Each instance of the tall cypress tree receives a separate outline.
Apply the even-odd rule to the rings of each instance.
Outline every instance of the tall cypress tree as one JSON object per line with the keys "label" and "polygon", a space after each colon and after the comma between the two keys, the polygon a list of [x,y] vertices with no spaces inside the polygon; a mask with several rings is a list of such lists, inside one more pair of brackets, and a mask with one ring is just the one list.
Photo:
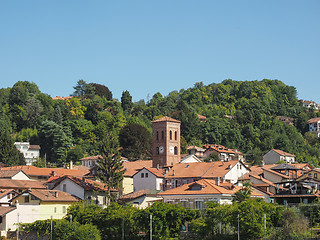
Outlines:
{"label": "tall cypress tree", "polygon": [[111,133],[109,133],[101,140],[99,148],[100,154],[101,156],[98,162],[97,178],[104,183],[105,183],[108,189],[107,195],[108,199],[108,205],[113,197],[111,193],[111,189],[118,189],[119,191],[121,181],[123,180],[123,175],[125,171],[123,166],[118,148],[118,141],[116,137]]}

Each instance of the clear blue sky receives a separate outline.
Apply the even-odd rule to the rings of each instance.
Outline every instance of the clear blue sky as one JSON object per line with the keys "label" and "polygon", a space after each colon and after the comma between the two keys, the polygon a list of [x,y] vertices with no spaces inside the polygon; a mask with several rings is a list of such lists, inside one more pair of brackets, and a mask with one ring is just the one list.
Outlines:
{"label": "clear blue sky", "polygon": [[8,0],[0,2],[0,88],[12,87],[15,82],[22,80],[34,82],[39,86],[40,90],[53,96],[68,96],[74,91],[73,87],[79,79],[108,86],[116,98],[120,98],[122,91],[128,90],[136,101],[150,97],[157,92],[165,95],[174,90],[186,89],[201,81],[206,85],[214,82],[218,83],[229,78],[242,81],[246,80],[279,79],[288,85],[296,87],[299,98],[320,102],[320,0],[301,1],[285,0],[252,1],[238,0],[215,1],[211,0],[154,0],[90,1],[77,0],[25,1]]}

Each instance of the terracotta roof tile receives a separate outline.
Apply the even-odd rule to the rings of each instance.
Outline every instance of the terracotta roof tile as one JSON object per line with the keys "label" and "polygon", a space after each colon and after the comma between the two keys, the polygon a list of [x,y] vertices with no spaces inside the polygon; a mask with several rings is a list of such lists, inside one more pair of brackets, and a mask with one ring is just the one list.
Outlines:
{"label": "terracotta roof tile", "polygon": [[17,193],[15,194],[19,193],[13,189],[0,189],[0,198],[1,198],[12,192]]}
{"label": "terracotta roof tile", "polygon": [[153,196],[157,196],[157,194],[161,191],[157,190],[143,189],[142,190],[135,192],[127,194],[121,197],[121,200],[127,201],[135,199],[145,195],[150,196],[150,195]]}
{"label": "terracotta roof tile", "polygon": [[0,179],[0,189],[30,189],[28,188],[35,189],[44,189],[47,187],[43,184],[45,184],[45,182],[29,180],[20,180],[4,179]]}
{"label": "terracotta roof tile", "polygon": [[280,155],[283,156],[288,156],[295,157],[295,155],[293,154],[288,153],[281,150],[275,149],[272,150],[274,151]]}
{"label": "terracotta roof tile", "polygon": [[[241,187],[234,185],[232,185],[232,189],[231,191],[230,184],[223,185],[225,186],[220,186],[216,185],[216,180],[202,179],[195,182],[183,185],[179,187],[162,192],[158,194],[159,196],[166,195],[214,195],[227,194],[232,195],[236,192],[241,189]],[[262,197],[263,195],[253,190],[251,195],[253,196],[257,196]],[[194,186],[195,185],[199,185],[201,186],[200,190],[192,190],[192,186]]]}
{"label": "terracotta roof tile", "polygon": [[0,206],[0,216],[2,217],[6,215],[8,213],[16,209],[15,207],[11,207],[10,205],[10,207],[6,207]]}
{"label": "terracotta roof tile", "polygon": [[58,190],[37,189],[30,189],[32,190],[27,190],[15,197],[11,200],[13,203],[13,199],[15,199],[22,195],[22,194],[27,192],[32,195],[39,199],[40,201],[49,202],[76,202],[80,200],[80,199],[66,192],[65,192]]}
{"label": "terracotta roof tile", "polygon": [[21,171],[24,172],[20,169],[10,170],[4,170],[2,169],[4,168],[0,169],[0,178],[11,178],[17,174]]}
{"label": "terracotta roof tile", "polygon": [[140,170],[145,167],[147,168],[152,167],[152,160],[138,160],[136,161],[127,161],[123,162],[123,165],[126,170],[124,174],[124,176],[128,177],[132,177],[135,174]]}
{"label": "terracotta roof tile", "polygon": [[307,122],[308,124],[312,123],[316,123],[320,121],[320,117],[316,117],[318,118],[313,118],[308,120]]}
{"label": "terracotta roof tile", "polygon": [[54,175],[62,176],[66,175],[79,176],[83,176],[89,173],[91,171],[87,170],[78,170],[59,168],[40,168],[33,166],[27,165],[23,165],[21,166],[17,166],[1,168],[3,170],[13,170],[20,169],[24,171],[27,175],[32,176],[44,176],[48,177],[52,175],[54,172]]}
{"label": "terracotta roof tile", "polygon": [[[48,183],[54,183],[54,186],[56,186],[65,179],[67,178],[69,179],[78,185],[84,188],[85,190],[90,191],[98,191],[103,192],[108,190],[108,187],[104,183],[96,181],[89,179],[71,176],[64,176],[57,179],[53,179],[49,182],[48,180]],[[115,189],[111,189],[111,191],[116,191]]]}
{"label": "terracotta roof tile", "polygon": [[29,145],[29,150],[40,150],[41,149],[39,145]]}
{"label": "terracotta roof tile", "polygon": [[167,116],[163,117],[159,119],[152,121],[152,123],[161,122],[172,122],[181,123],[181,122],[175,119],[171,118]]}
{"label": "terracotta roof tile", "polygon": [[174,165],[170,171],[166,174],[165,178],[211,178],[222,177],[226,175],[226,173],[228,173],[232,167],[236,165],[239,161],[233,160],[235,161],[224,162],[220,161],[214,162],[207,162],[185,163],[181,163]]}

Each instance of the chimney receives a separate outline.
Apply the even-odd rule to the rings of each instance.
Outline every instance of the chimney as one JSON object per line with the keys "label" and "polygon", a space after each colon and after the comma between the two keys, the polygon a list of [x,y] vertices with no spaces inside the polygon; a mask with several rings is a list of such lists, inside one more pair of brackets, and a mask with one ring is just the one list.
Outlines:
{"label": "chimney", "polygon": [[220,177],[217,177],[216,180],[216,185],[219,186],[220,186]]}
{"label": "chimney", "polygon": [[172,175],[175,176],[175,171],[174,169]]}

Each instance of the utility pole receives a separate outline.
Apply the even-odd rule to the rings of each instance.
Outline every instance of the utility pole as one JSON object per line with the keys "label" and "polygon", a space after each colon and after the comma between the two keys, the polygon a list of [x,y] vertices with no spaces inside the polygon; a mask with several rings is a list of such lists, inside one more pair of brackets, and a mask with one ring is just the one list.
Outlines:
{"label": "utility pole", "polygon": [[150,213],[150,240],[152,240],[152,216]]}
{"label": "utility pole", "polygon": [[267,239],[266,234],[266,214],[264,214],[264,230],[265,240]]}
{"label": "utility pole", "polygon": [[124,224],[124,218],[122,221],[122,240],[126,239],[125,238]]}
{"label": "utility pole", "polygon": [[238,215],[238,240],[240,240],[240,235],[239,228],[240,230],[239,225],[239,213]]}
{"label": "utility pole", "polygon": [[17,220],[18,224],[17,229],[17,240],[19,240],[19,212],[17,215]]}
{"label": "utility pole", "polygon": [[53,218],[51,215],[51,226],[50,239],[51,240],[53,239]]}

